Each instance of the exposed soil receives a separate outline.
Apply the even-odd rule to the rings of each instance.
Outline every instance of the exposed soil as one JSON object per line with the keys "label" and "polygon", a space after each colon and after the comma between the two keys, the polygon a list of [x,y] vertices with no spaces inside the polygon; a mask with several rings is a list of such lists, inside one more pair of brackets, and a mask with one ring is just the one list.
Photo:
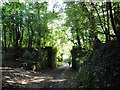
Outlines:
{"label": "exposed soil", "polygon": [[33,72],[32,70],[25,70],[21,68],[8,67],[7,65],[7,67],[3,66],[2,68],[1,66],[2,72],[2,88],[4,89],[9,87],[16,88],[22,88],[22,90],[25,88],[76,88],[77,86],[77,84],[73,78],[74,74],[75,76],[75,71],[73,71],[70,67],[66,66],[64,66],[54,69],[51,70],[51,69],[44,70],[38,71]]}

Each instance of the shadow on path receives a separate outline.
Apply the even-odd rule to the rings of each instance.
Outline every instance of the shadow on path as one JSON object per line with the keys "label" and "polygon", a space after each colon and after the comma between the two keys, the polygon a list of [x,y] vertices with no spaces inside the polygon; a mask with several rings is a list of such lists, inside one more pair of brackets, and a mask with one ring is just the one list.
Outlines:
{"label": "shadow on path", "polygon": [[24,88],[75,88],[77,84],[75,82],[73,79],[73,74],[74,76],[75,71],[74,71],[67,66],[67,64],[62,65],[64,66],[51,70],[50,69],[48,70],[34,72],[29,70],[25,70],[18,68],[2,67],[1,66],[2,72],[2,76],[3,74],[2,81],[2,86],[3,88],[7,87],[11,87],[9,86],[16,88],[16,87],[19,88],[17,87]]}

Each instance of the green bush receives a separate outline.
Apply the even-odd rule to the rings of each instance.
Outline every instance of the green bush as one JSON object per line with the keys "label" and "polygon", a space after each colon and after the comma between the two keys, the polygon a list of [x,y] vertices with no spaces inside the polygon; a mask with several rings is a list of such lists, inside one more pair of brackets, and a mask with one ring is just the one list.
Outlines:
{"label": "green bush", "polygon": [[79,83],[79,87],[82,88],[100,88],[111,87],[118,88],[120,87],[119,83],[120,85],[120,76],[119,78],[120,74],[120,47],[118,42],[116,41],[113,41],[109,42],[105,44],[100,48],[96,50],[95,50],[90,54],[88,56],[84,62],[84,65],[83,66],[79,68],[79,71],[76,77],[77,82]]}
{"label": "green bush", "polygon": [[29,61],[35,61],[36,59],[36,52],[32,51],[32,52],[26,50],[23,55],[23,57],[22,55],[23,60],[27,61],[31,60]]}
{"label": "green bush", "polygon": [[46,68],[48,64],[47,63],[47,52],[45,50],[41,49],[37,50],[30,51],[26,50],[23,54],[21,58],[24,63],[28,63],[26,64],[30,67],[32,67],[33,63],[35,63],[36,69],[39,70],[43,68]]}
{"label": "green bush", "polygon": [[39,49],[37,52],[37,56],[38,56],[37,60],[38,64],[37,62],[37,68],[38,70],[47,68],[48,64],[48,57],[47,59],[48,55],[47,51],[43,49]]}

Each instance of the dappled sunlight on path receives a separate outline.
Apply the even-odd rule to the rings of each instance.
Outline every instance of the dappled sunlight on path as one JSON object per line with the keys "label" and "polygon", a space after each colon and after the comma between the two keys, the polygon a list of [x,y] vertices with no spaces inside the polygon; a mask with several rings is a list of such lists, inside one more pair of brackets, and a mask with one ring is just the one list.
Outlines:
{"label": "dappled sunlight on path", "polygon": [[28,71],[18,68],[3,67],[1,68],[2,70],[3,78],[2,76],[3,87],[6,87],[10,85],[22,88],[27,88],[25,87],[30,88],[64,88],[75,87],[75,85],[70,85],[72,84],[68,81],[74,82],[71,77],[72,77],[72,72],[73,74],[72,70],[66,65],[68,64],[64,65],[61,67],[51,70],[50,69],[41,71],[37,72],[39,71],[34,72],[30,70],[26,70]]}

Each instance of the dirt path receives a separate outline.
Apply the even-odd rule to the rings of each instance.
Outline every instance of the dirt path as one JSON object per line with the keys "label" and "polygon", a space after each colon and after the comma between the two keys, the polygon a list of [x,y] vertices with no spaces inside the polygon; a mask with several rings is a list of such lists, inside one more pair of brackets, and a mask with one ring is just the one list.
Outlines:
{"label": "dirt path", "polygon": [[13,87],[17,88],[15,87],[26,88],[75,88],[77,84],[76,83],[73,78],[73,76],[75,73],[75,71],[72,71],[69,67],[65,66],[51,70],[46,70],[38,72],[28,71],[21,69],[17,68],[3,67],[2,68],[2,75],[3,73],[2,81],[3,83],[2,87],[6,87],[10,86]]}

